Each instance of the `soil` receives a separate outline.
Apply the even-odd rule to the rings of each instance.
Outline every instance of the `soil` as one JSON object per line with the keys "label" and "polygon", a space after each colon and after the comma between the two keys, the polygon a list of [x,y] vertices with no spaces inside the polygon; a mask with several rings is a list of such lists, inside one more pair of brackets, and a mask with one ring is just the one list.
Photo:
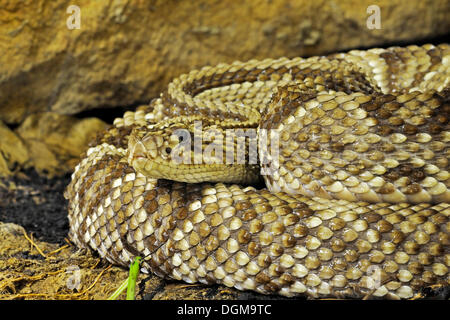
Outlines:
{"label": "soil", "polygon": [[[70,180],[70,175],[51,179],[40,176],[33,169],[25,172],[20,172],[8,180],[0,180],[0,300],[7,299],[107,299],[128,276],[128,271],[122,267],[112,266],[102,260],[94,253],[76,248],[67,238],[68,229],[67,210],[67,202],[63,196],[64,189]],[[286,299],[278,296],[267,296],[249,292],[244,292],[217,285],[209,286],[172,281],[140,273],[137,285],[137,299],[156,299],[160,300],[175,299],[186,299],[205,300],[212,299],[229,300]],[[450,299],[450,291],[448,287],[425,288],[419,298],[423,299]],[[118,299],[125,299],[124,292]]]}
{"label": "soil", "polygon": [[63,244],[69,228],[67,216],[67,202],[62,195],[65,187],[70,181],[70,175],[68,174],[60,178],[49,179],[39,175],[33,170],[29,170],[13,177],[8,182],[8,188],[0,188],[0,221],[5,222],[9,222],[21,225],[29,232],[33,233],[36,238],[40,240],[52,243]]}

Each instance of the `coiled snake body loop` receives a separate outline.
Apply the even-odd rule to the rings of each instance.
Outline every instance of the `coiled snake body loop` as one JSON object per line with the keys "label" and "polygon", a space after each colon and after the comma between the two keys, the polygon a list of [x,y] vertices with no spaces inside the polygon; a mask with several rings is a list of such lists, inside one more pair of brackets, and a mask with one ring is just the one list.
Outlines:
{"label": "coiled snake body loop", "polygon": [[[78,246],[91,248],[111,262],[127,266],[136,255],[145,256],[143,267],[158,275],[190,282],[219,283],[239,289],[290,296],[305,295],[312,297],[361,297],[368,294],[386,298],[411,298],[423,287],[438,284],[448,286],[450,257],[448,249],[450,224],[449,113],[450,49],[448,45],[426,45],[349,52],[320,57],[238,62],[195,70],[174,80],[163,93],[148,106],[126,113],[95,141],[76,168],[65,194],[69,202],[70,237]],[[223,132],[227,129],[256,129],[260,147],[263,132],[267,132],[266,149],[258,149],[260,165],[247,163],[232,165],[222,162],[172,164],[168,156],[176,145],[195,135],[198,120],[207,129]],[[265,172],[263,176],[267,189],[255,189],[247,184],[257,181],[259,169]],[[224,150],[209,154],[210,160],[222,156],[232,147],[222,141],[215,146],[224,146]],[[184,129],[188,134],[183,138],[173,139],[174,131]],[[196,146],[185,149],[189,161],[194,159]],[[276,157],[267,150],[276,143],[279,152]],[[206,144],[200,144],[200,152],[211,151]],[[236,151],[231,151],[231,159],[236,160]]]}

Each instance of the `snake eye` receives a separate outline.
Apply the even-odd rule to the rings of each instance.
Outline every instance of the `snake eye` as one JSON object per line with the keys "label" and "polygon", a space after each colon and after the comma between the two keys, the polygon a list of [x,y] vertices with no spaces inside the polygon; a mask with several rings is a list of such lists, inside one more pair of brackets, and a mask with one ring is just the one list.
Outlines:
{"label": "snake eye", "polygon": [[184,138],[182,137],[184,136],[179,136],[178,138],[179,142],[182,142]]}
{"label": "snake eye", "polygon": [[170,147],[167,147],[165,150],[167,154],[170,154],[172,150]]}

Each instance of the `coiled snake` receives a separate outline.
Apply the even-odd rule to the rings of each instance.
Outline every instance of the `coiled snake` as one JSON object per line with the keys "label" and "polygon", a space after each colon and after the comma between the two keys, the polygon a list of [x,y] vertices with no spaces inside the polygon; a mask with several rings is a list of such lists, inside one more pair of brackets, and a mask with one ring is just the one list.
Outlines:
{"label": "coiled snake", "polygon": [[[193,71],[174,80],[158,98],[134,112],[127,112],[92,144],[75,170],[65,195],[69,202],[70,239],[79,246],[93,249],[110,262],[126,266],[138,255],[145,257],[143,267],[157,275],[190,282],[219,283],[239,289],[290,296],[303,295],[310,297],[356,297],[411,298],[423,287],[435,284],[448,285],[450,257],[448,249],[450,224],[449,115],[450,46],[443,44],[354,51],[320,57],[238,62]],[[267,188],[257,189],[250,185],[258,182],[260,169]]]}

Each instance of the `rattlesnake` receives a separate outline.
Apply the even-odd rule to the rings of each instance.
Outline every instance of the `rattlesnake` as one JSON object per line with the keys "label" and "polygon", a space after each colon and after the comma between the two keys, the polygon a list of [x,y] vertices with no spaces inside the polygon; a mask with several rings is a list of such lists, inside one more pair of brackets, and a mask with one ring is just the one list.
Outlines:
{"label": "rattlesnake", "polygon": [[[133,112],[127,112],[93,143],[75,169],[65,195],[69,202],[70,238],[76,245],[93,249],[110,262],[127,267],[136,255],[144,256],[143,269],[158,275],[188,282],[217,283],[243,290],[252,290],[265,294],[274,293],[286,296],[305,295],[309,297],[356,297],[411,298],[423,287],[438,284],[447,286],[449,282],[450,177],[449,172],[449,110],[450,48],[447,44],[428,46],[393,47],[385,49],[358,50],[319,57],[237,62],[196,70],[175,79],[157,99]],[[178,146],[199,134],[206,138],[205,129],[221,131],[240,128],[257,129],[260,166],[250,162],[251,138],[245,144],[244,163],[230,165],[225,151],[237,144],[226,145],[225,139],[213,144],[226,149],[207,154],[208,143],[183,148],[189,162],[194,160],[195,152],[201,152],[209,164],[173,164],[170,157]],[[259,180],[260,169],[268,189],[249,186]],[[280,146],[276,157],[268,151],[271,145]],[[181,129],[188,134],[183,138],[172,134]],[[235,150],[231,155],[231,163],[239,158]],[[265,144],[261,142],[263,132],[267,133]],[[201,121],[203,132],[194,126]],[[223,161],[217,164],[210,162],[218,159]]]}

